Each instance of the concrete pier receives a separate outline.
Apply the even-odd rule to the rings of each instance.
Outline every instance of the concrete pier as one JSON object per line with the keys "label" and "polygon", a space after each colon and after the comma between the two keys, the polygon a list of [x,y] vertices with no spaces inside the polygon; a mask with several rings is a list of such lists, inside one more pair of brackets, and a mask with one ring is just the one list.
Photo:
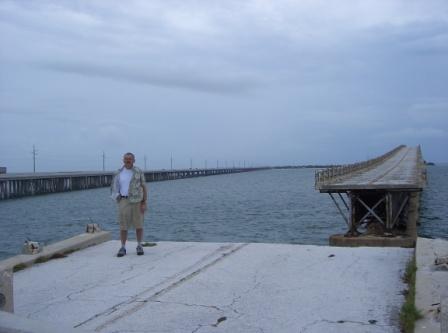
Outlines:
{"label": "concrete pier", "polygon": [[71,254],[67,257],[40,264],[14,274],[15,315],[18,322],[29,320],[71,327],[84,331],[107,332],[232,332],[286,332],[344,332],[399,333],[399,311],[404,298],[401,291],[407,287],[402,280],[403,271],[413,251],[401,248],[349,248],[278,244],[228,243],[194,243],[160,242],[155,246],[145,248],[145,256],[135,255],[135,242],[128,243],[128,254],[122,258],[115,257],[120,241],[111,241]]}

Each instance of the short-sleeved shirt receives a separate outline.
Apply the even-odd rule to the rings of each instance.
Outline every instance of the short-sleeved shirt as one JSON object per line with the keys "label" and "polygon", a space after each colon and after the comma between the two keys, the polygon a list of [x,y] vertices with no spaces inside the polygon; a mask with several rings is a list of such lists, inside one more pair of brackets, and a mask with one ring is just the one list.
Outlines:
{"label": "short-sleeved shirt", "polygon": [[[138,168],[134,166],[131,170],[132,170],[132,175],[130,181],[128,190],[128,194],[127,194],[129,202],[136,203],[142,201],[144,196],[143,187],[147,185],[145,185],[146,181],[144,173]],[[121,192],[120,179],[120,174],[124,167],[116,172],[113,179],[111,189],[111,198],[116,199],[121,195],[126,195]]]}

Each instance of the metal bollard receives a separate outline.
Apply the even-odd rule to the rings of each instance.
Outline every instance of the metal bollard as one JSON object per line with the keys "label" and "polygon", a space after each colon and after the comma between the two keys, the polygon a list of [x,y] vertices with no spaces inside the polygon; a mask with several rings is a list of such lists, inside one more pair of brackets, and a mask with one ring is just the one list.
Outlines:
{"label": "metal bollard", "polygon": [[0,311],[4,311],[14,313],[13,294],[13,274],[12,270],[4,270],[0,272]]}

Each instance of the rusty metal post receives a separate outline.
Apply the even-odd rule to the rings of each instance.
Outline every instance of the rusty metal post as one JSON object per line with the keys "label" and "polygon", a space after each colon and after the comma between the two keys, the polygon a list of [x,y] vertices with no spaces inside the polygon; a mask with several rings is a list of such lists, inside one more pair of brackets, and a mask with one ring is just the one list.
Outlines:
{"label": "rusty metal post", "polygon": [[385,196],[386,200],[385,205],[386,210],[385,212],[386,217],[385,226],[387,231],[390,231],[392,227],[393,217],[393,201],[392,194],[390,193],[386,193]]}
{"label": "rusty metal post", "polygon": [[350,199],[349,214],[349,229],[347,233],[346,232],[346,236],[356,236],[360,234],[357,230],[356,212],[356,208],[357,196],[353,192],[349,192],[348,195]]}

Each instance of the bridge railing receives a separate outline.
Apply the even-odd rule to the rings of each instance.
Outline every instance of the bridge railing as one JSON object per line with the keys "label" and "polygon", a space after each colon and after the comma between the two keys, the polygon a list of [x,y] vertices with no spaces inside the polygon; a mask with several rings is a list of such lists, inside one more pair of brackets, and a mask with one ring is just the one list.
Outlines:
{"label": "bridge railing", "polygon": [[420,175],[420,179],[422,186],[426,186],[427,182],[427,172],[425,164],[425,159],[424,161],[422,154],[421,147],[419,144],[417,151],[417,161]]}
{"label": "bridge railing", "polygon": [[346,175],[362,170],[368,169],[381,163],[389,158],[405,146],[401,145],[392,150],[378,157],[364,161],[351,164],[340,165],[332,167],[325,169],[315,171],[315,188],[317,189],[321,186],[328,183],[340,178]]}

